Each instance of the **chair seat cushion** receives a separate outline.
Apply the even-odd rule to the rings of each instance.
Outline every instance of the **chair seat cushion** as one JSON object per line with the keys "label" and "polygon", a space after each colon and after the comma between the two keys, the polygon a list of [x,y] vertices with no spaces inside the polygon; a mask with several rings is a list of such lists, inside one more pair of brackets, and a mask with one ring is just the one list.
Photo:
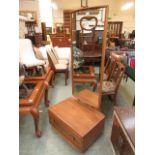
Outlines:
{"label": "chair seat cushion", "polygon": [[107,80],[108,76],[105,72],[104,75],[104,81]]}
{"label": "chair seat cushion", "polygon": [[67,65],[63,64],[55,64],[55,66],[56,70],[60,70],[65,69],[63,70],[67,69]]}
{"label": "chair seat cushion", "polygon": [[40,47],[39,49],[40,53],[45,61],[46,60],[48,59],[47,54],[46,47]]}
{"label": "chair seat cushion", "polygon": [[54,47],[55,51],[55,53],[57,53],[59,59],[64,60],[70,60],[71,49],[67,47],[63,47],[59,48],[58,47]]}
{"label": "chair seat cushion", "polygon": [[26,67],[30,68],[28,67],[33,67],[41,65],[44,65],[45,63],[45,61],[37,59],[29,59],[31,58],[23,60],[22,61],[22,65],[23,63]]}
{"label": "chair seat cushion", "polygon": [[58,60],[59,63],[62,64],[68,65],[70,63],[66,60]]}
{"label": "chair seat cushion", "polygon": [[103,81],[102,91],[106,93],[111,92],[113,92],[115,90],[115,86],[114,82],[110,81]]}

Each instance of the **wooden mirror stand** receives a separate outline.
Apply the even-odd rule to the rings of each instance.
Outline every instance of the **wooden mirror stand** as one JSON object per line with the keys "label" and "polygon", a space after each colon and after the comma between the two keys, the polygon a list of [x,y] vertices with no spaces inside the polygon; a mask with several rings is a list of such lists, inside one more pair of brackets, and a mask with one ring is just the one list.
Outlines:
{"label": "wooden mirror stand", "polygon": [[[103,6],[89,7],[76,10],[72,11],[71,14],[71,40],[72,44],[71,49],[72,53],[71,54],[71,60],[72,82],[72,94],[78,98],[79,100],[83,97],[83,100],[88,100],[87,99],[91,101],[93,100],[92,104],[97,104],[99,108],[98,107],[99,110],[101,106],[102,90],[102,85],[104,77],[103,78],[104,74],[105,54],[107,35],[107,31],[108,25],[107,25],[109,6],[105,5]],[[86,89],[88,88],[83,88],[83,90],[77,93],[75,89],[76,84],[82,85],[82,88],[85,84],[89,84],[94,88],[90,91]],[[96,78],[95,72],[96,68],[96,66],[95,68],[96,60],[99,60],[98,66],[97,66],[99,74],[100,75]],[[99,82],[98,92],[97,93],[93,92],[96,88],[98,85]],[[102,38],[102,42],[98,43],[97,44],[98,38]]]}

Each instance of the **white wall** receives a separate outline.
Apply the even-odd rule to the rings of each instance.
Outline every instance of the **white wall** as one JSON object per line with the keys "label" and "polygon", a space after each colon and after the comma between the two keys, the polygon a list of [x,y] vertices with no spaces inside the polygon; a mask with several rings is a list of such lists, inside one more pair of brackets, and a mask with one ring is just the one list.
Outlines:
{"label": "white wall", "polygon": [[[129,31],[131,32],[134,28],[135,30],[135,12],[134,8],[126,11],[121,11],[121,6],[126,2],[123,0],[88,0],[88,5],[90,6],[105,5],[109,5],[109,17],[111,17],[110,21],[123,21],[123,32],[125,31]],[[73,0],[75,1],[67,0],[53,0],[58,6],[58,10],[53,11],[53,15],[54,17],[53,22],[62,23],[63,21],[63,10],[70,9],[75,9],[80,8],[80,0]],[[38,0],[32,0],[34,1],[26,0],[20,0],[19,3],[19,9],[22,10],[26,10],[37,11],[38,22],[40,27],[41,27],[40,23],[40,18],[39,5]],[[133,1],[135,0],[131,0]]]}
{"label": "white wall", "polygon": [[[121,11],[121,6],[127,2],[128,1],[122,0],[92,0],[88,0],[88,6],[106,5],[109,5],[109,17],[111,17],[110,21],[123,21],[123,31],[121,32],[127,31],[131,32],[134,28],[135,30],[135,12],[134,8],[125,11]],[[62,10],[73,9],[77,9],[81,7],[80,4],[80,0],[75,0],[72,2],[69,0],[54,0],[56,4],[57,4],[59,9],[62,11],[57,14],[57,19],[61,21],[63,21],[63,12]],[[132,0],[133,2],[135,1],[133,0]]]}
{"label": "white wall", "polygon": [[63,10],[61,9],[57,9],[59,10],[53,10],[53,22],[56,23],[63,23]]}

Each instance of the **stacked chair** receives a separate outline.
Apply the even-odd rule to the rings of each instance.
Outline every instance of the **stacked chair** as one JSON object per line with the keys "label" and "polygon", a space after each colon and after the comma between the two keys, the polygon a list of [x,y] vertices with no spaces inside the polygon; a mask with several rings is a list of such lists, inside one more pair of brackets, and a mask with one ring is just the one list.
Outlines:
{"label": "stacked chair", "polygon": [[49,59],[49,64],[52,69],[53,69],[54,73],[54,75],[57,73],[64,73],[65,75],[65,85],[67,85],[67,80],[69,76],[68,74],[69,74],[68,64],[67,60],[62,60],[58,59],[56,55],[54,53],[50,45],[48,46],[46,46],[48,61]]}
{"label": "stacked chair", "polygon": [[[39,57],[41,57],[48,63],[49,63],[50,68],[53,70],[54,74],[53,79],[55,79],[55,75],[58,73],[64,73],[65,75],[65,85],[67,85],[67,80],[69,76],[69,59],[68,52],[67,50],[69,49],[63,48],[53,47],[53,45],[51,41],[51,39],[49,35],[47,35],[47,42],[48,44],[43,47],[37,48],[35,48],[36,55]],[[60,56],[64,53],[66,53],[67,56],[66,57],[64,56]],[[52,81],[52,85],[53,87],[53,83]]]}

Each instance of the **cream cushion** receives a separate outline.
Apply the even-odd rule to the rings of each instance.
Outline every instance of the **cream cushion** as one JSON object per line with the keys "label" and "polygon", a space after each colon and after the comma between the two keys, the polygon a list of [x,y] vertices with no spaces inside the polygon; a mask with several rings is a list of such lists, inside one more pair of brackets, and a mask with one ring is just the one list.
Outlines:
{"label": "cream cushion", "polygon": [[47,60],[48,59],[46,49],[47,48],[43,46],[39,48],[39,50],[44,60]]}
{"label": "cream cushion", "polygon": [[70,63],[66,60],[58,60],[59,63],[62,64],[68,65]]}
{"label": "cream cushion", "polygon": [[35,53],[35,54],[38,59],[43,60],[44,60],[44,58],[42,54],[39,49],[40,48],[35,47],[33,48]]}
{"label": "cream cushion", "polygon": [[108,76],[105,72],[104,75],[104,81],[107,80]]}
{"label": "cream cushion", "polygon": [[[52,45],[46,45],[46,51],[48,51],[49,55],[50,55],[52,60],[54,63],[55,64],[59,64],[57,63],[62,64],[68,65],[70,63],[66,60],[57,59],[56,55],[54,53],[54,48],[52,48]],[[47,53],[46,54],[47,56]]]}
{"label": "cream cushion", "polygon": [[44,65],[46,63],[42,60],[40,60],[36,58],[33,48],[32,43],[30,39],[19,39],[19,57],[20,63],[25,65],[27,67],[32,67],[40,65]]}
{"label": "cream cushion", "polygon": [[55,66],[56,70],[60,70],[65,69],[63,70],[67,69],[67,65],[63,64],[55,64]]}
{"label": "cream cushion", "polygon": [[57,54],[59,59],[64,60],[68,60],[69,62],[71,53],[71,48],[67,47],[64,47],[60,48],[56,46],[55,48],[54,46],[55,51]]}

